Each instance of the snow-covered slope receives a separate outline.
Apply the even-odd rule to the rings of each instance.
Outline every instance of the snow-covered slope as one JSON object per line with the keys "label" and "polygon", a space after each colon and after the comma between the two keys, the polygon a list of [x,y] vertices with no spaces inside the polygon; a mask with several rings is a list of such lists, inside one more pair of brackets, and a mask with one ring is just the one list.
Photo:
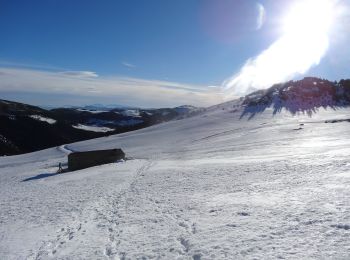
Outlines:
{"label": "snow-covered slope", "polygon": [[[0,259],[207,259],[273,259],[277,258],[296,259],[324,258],[347,259],[350,254],[349,236],[350,232],[350,124],[346,121],[332,124],[324,122],[350,118],[349,109],[327,110],[321,109],[310,117],[306,115],[292,115],[283,109],[273,116],[273,110],[268,108],[253,117],[241,115],[247,111],[240,106],[240,100],[213,107],[194,117],[162,124],[136,131],[77,143],[24,155],[0,158]],[[59,162],[66,163],[66,154],[71,150],[86,150],[110,148],[121,147],[131,159],[123,163],[111,164],[74,172],[55,174]]]}

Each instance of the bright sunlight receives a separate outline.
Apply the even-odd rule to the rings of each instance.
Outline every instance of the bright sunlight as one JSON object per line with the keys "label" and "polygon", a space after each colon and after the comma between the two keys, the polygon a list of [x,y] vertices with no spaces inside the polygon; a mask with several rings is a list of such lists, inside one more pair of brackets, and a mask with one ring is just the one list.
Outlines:
{"label": "bright sunlight", "polygon": [[323,34],[328,34],[331,28],[334,21],[335,16],[334,7],[334,2],[330,0],[309,0],[300,2],[291,7],[289,12],[286,16],[284,22],[284,30],[286,34],[290,35],[310,37],[317,35]]}
{"label": "bright sunlight", "polygon": [[329,38],[331,30],[337,19],[336,14],[337,5],[335,1],[329,0],[308,0],[304,1],[296,1],[288,10],[285,16],[281,19],[282,31],[282,36],[274,42],[271,46],[256,57],[248,60],[239,73],[224,82],[223,87],[228,93],[227,98],[234,96],[242,96],[253,90],[266,88],[276,83],[282,82],[290,79],[297,75],[304,74],[312,67],[318,64],[327,51],[329,44]]}

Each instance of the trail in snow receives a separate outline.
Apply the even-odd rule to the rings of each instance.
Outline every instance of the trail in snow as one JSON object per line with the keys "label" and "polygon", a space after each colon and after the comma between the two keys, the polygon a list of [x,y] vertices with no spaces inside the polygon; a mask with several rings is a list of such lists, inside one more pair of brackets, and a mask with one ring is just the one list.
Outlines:
{"label": "trail in snow", "polygon": [[[81,212],[72,214],[70,221],[58,229],[54,238],[48,240],[42,241],[40,247],[29,254],[28,259],[36,259],[59,258],[69,255],[72,257],[79,258],[81,254],[93,257],[101,257],[105,256],[111,258],[117,254],[120,241],[118,238],[121,231],[118,227],[120,215],[124,208],[128,206],[128,201],[125,201],[124,197],[127,193],[131,192],[136,181],[143,176],[148,169],[153,165],[150,161],[137,162],[138,168],[131,178],[116,189],[112,189],[87,204]],[[100,246],[99,251],[95,249],[98,244]]]}
{"label": "trail in snow", "polygon": [[58,146],[57,149],[61,152],[67,155],[73,152],[75,152],[74,150],[68,147],[68,145],[60,145],[62,146]]}

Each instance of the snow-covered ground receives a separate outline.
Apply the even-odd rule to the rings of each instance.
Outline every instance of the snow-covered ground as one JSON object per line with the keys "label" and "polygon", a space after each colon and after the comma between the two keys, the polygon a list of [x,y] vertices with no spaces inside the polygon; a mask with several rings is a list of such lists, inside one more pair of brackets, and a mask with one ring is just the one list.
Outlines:
{"label": "snow-covered ground", "polygon": [[125,110],[120,113],[124,115],[124,116],[139,117],[140,117],[140,111],[136,109],[128,109],[130,110]]}
{"label": "snow-covered ground", "polygon": [[[284,111],[272,117],[272,110],[268,109],[249,120],[245,117],[241,119],[242,110],[233,103],[226,103],[195,117],[174,121],[127,133],[77,143],[24,155],[0,158],[0,259],[249,259],[349,259],[350,252],[350,122],[324,123],[325,120],[350,118],[350,109],[320,111],[311,118],[307,116],[292,116]],[[131,160],[62,174],[55,174],[59,162],[66,163],[66,154],[71,150],[105,149],[114,147],[123,149]]]}
{"label": "snow-covered ground", "polygon": [[82,124],[77,124],[79,125],[74,125],[71,127],[78,129],[87,131],[98,132],[107,132],[114,131],[114,129],[106,127],[96,126],[90,126]]}
{"label": "snow-covered ground", "polygon": [[30,118],[40,121],[45,122],[49,124],[55,124],[57,121],[51,118],[44,117],[39,115],[32,115],[28,117],[30,117]]}

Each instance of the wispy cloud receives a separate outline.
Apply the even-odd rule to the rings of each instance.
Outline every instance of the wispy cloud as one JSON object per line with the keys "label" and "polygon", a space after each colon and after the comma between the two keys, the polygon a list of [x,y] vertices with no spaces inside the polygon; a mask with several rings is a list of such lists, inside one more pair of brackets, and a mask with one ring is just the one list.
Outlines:
{"label": "wispy cloud", "polygon": [[256,6],[258,12],[257,21],[256,30],[260,30],[263,26],[266,18],[266,12],[264,7],[261,3],[257,3]]}
{"label": "wispy cloud", "polygon": [[58,72],[62,75],[71,76],[71,77],[84,78],[97,78],[98,76],[99,75],[95,72],[89,71],[65,71],[63,72]]}
{"label": "wispy cloud", "polygon": [[[199,106],[207,106],[219,103],[222,101],[221,95],[218,88],[210,88],[202,86],[165,81],[157,80],[150,80],[134,78],[97,76],[96,73],[88,71],[74,71],[56,72],[41,70],[10,68],[0,68],[0,92],[16,92],[19,96],[22,93],[35,93],[49,95],[58,97],[64,95],[76,96],[78,98],[87,97],[90,99],[96,98],[100,100],[107,97],[109,103],[112,98],[117,103],[133,106],[152,107],[166,107],[187,104]],[[63,99],[61,104],[66,104]]]}
{"label": "wispy cloud", "polygon": [[65,70],[61,67],[53,66],[48,64],[40,63],[33,63],[23,62],[8,60],[0,58],[0,67],[18,68],[33,69],[52,71]]}
{"label": "wispy cloud", "polygon": [[136,68],[136,66],[135,65],[128,62],[122,62],[122,65],[126,67],[131,69],[132,68]]}

